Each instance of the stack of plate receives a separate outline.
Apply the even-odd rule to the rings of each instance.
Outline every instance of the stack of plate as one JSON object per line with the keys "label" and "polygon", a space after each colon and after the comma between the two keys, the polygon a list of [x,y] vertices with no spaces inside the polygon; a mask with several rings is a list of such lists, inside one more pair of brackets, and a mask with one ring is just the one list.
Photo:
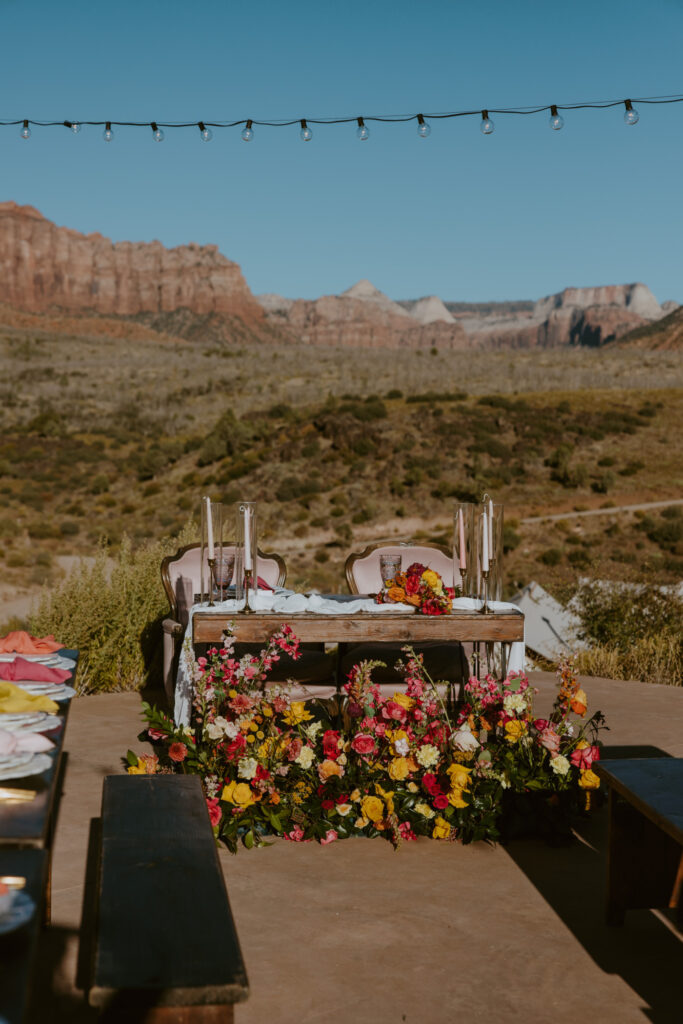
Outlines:
{"label": "stack of plate", "polygon": [[75,666],[75,660],[58,654],[36,655],[12,653],[0,653],[0,662],[9,662],[14,661],[17,657],[53,668],[65,669],[71,671]]}
{"label": "stack of plate", "polygon": [[76,690],[65,684],[26,680],[15,680],[14,685],[33,695],[40,696],[44,696],[58,702],[70,699],[75,696]]}
{"label": "stack of plate", "polygon": [[48,754],[29,752],[18,752],[10,755],[0,755],[0,781],[21,778],[42,773],[52,765],[52,759]]}
{"label": "stack of plate", "polygon": [[10,713],[0,714],[0,728],[15,733],[24,733],[35,732],[46,733],[59,728],[63,725],[63,719],[56,715],[52,715],[43,711],[36,712]]}

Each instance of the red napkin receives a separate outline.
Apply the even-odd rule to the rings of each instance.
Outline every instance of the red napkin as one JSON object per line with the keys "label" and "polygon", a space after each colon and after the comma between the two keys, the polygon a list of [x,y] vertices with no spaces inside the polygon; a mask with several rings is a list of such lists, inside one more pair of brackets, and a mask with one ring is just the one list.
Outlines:
{"label": "red napkin", "polygon": [[71,677],[71,671],[46,666],[39,663],[29,661],[24,658],[18,657],[11,662],[0,662],[0,678],[9,681],[27,680],[54,683],[63,683]]}
{"label": "red napkin", "polygon": [[260,577],[257,577],[257,588],[265,590],[272,591],[273,589],[267,582]]}
{"label": "red napkin", "polygon": [[52,653],[61,649],[64,645],[55,641],[52,635],[41,638],[32,637],[27,631],[18,630],[9,632],[4,638],[0,638],[0,653],[8,653],[15,652],[21,654],[43,654]]}

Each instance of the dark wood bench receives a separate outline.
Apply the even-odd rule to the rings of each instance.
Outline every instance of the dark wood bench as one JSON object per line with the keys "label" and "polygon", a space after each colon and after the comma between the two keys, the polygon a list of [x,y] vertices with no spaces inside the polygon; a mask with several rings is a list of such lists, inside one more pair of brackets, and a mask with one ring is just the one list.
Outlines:
{"label": "dark wood bench", "polygon": [[651,908],[671,908],[676,910],[678,927],[683,923],[683,759],[660,757],[598,762],[597,770],[609,787],[609,824],[606,915],[608,923],[622,926],[626,909]]}
{"label": "dark wood bench", "polygon": [[104,780],[96,919],[88,999],[90,1004],[104,1011],[104,1019],[114,1021],[187,1024],[233,1021],[233,1004],[248,998],[248,983],[216,847],[198,776],[153,776],[109,776]]}

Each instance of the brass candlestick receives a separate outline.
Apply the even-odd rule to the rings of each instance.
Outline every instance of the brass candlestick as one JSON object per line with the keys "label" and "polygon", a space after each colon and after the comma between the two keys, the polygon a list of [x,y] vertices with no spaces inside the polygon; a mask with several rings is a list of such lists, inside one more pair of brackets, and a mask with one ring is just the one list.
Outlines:
{"label": "brass candlestick", "polygon": [[208,603],[210,607],[214,606],[213,595],[214,586],[216,582],[215,577],[215,570],[216,560],[214,556],[213,558],[207,558],[209,569],[209,599]]}
{"label": "brass candlestick", "polygon": [[488,568],[485,572],[482,568],[481,573],[481,578],[483,581],[483,603],[479,609],[479,615],[493,615],[494,612],[488,606]]}
{"label": "brass candlestick", "polygon": [[249,600],[249,593],[252,588],[252,569],[244,569],[245,595],[245,602],[244,607],[242,610],[243,614],[253,614],[254,610],[250,607]]}

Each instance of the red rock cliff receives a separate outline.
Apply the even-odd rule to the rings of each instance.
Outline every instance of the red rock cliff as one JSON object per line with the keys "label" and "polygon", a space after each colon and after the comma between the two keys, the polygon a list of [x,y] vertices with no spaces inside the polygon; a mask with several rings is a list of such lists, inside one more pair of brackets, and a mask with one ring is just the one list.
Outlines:
{"label": "red rock cliff", "polygon": [[0,202],[0,300],[26,310],[38,312],[56,308],[69,311],[92,310],[104,314],[131,315],[146,311],[167,312],[185,307],[199,314],[219,313],[237,315],[247,320],[262,321],[265,315],[252,295],[237,264],[227,259],[212,245],[201,246],[193,244],[167,249],[160,242],[142,243],[126,242],[114,243],[97,233],[87,235],[53,224],[32,207]]}

